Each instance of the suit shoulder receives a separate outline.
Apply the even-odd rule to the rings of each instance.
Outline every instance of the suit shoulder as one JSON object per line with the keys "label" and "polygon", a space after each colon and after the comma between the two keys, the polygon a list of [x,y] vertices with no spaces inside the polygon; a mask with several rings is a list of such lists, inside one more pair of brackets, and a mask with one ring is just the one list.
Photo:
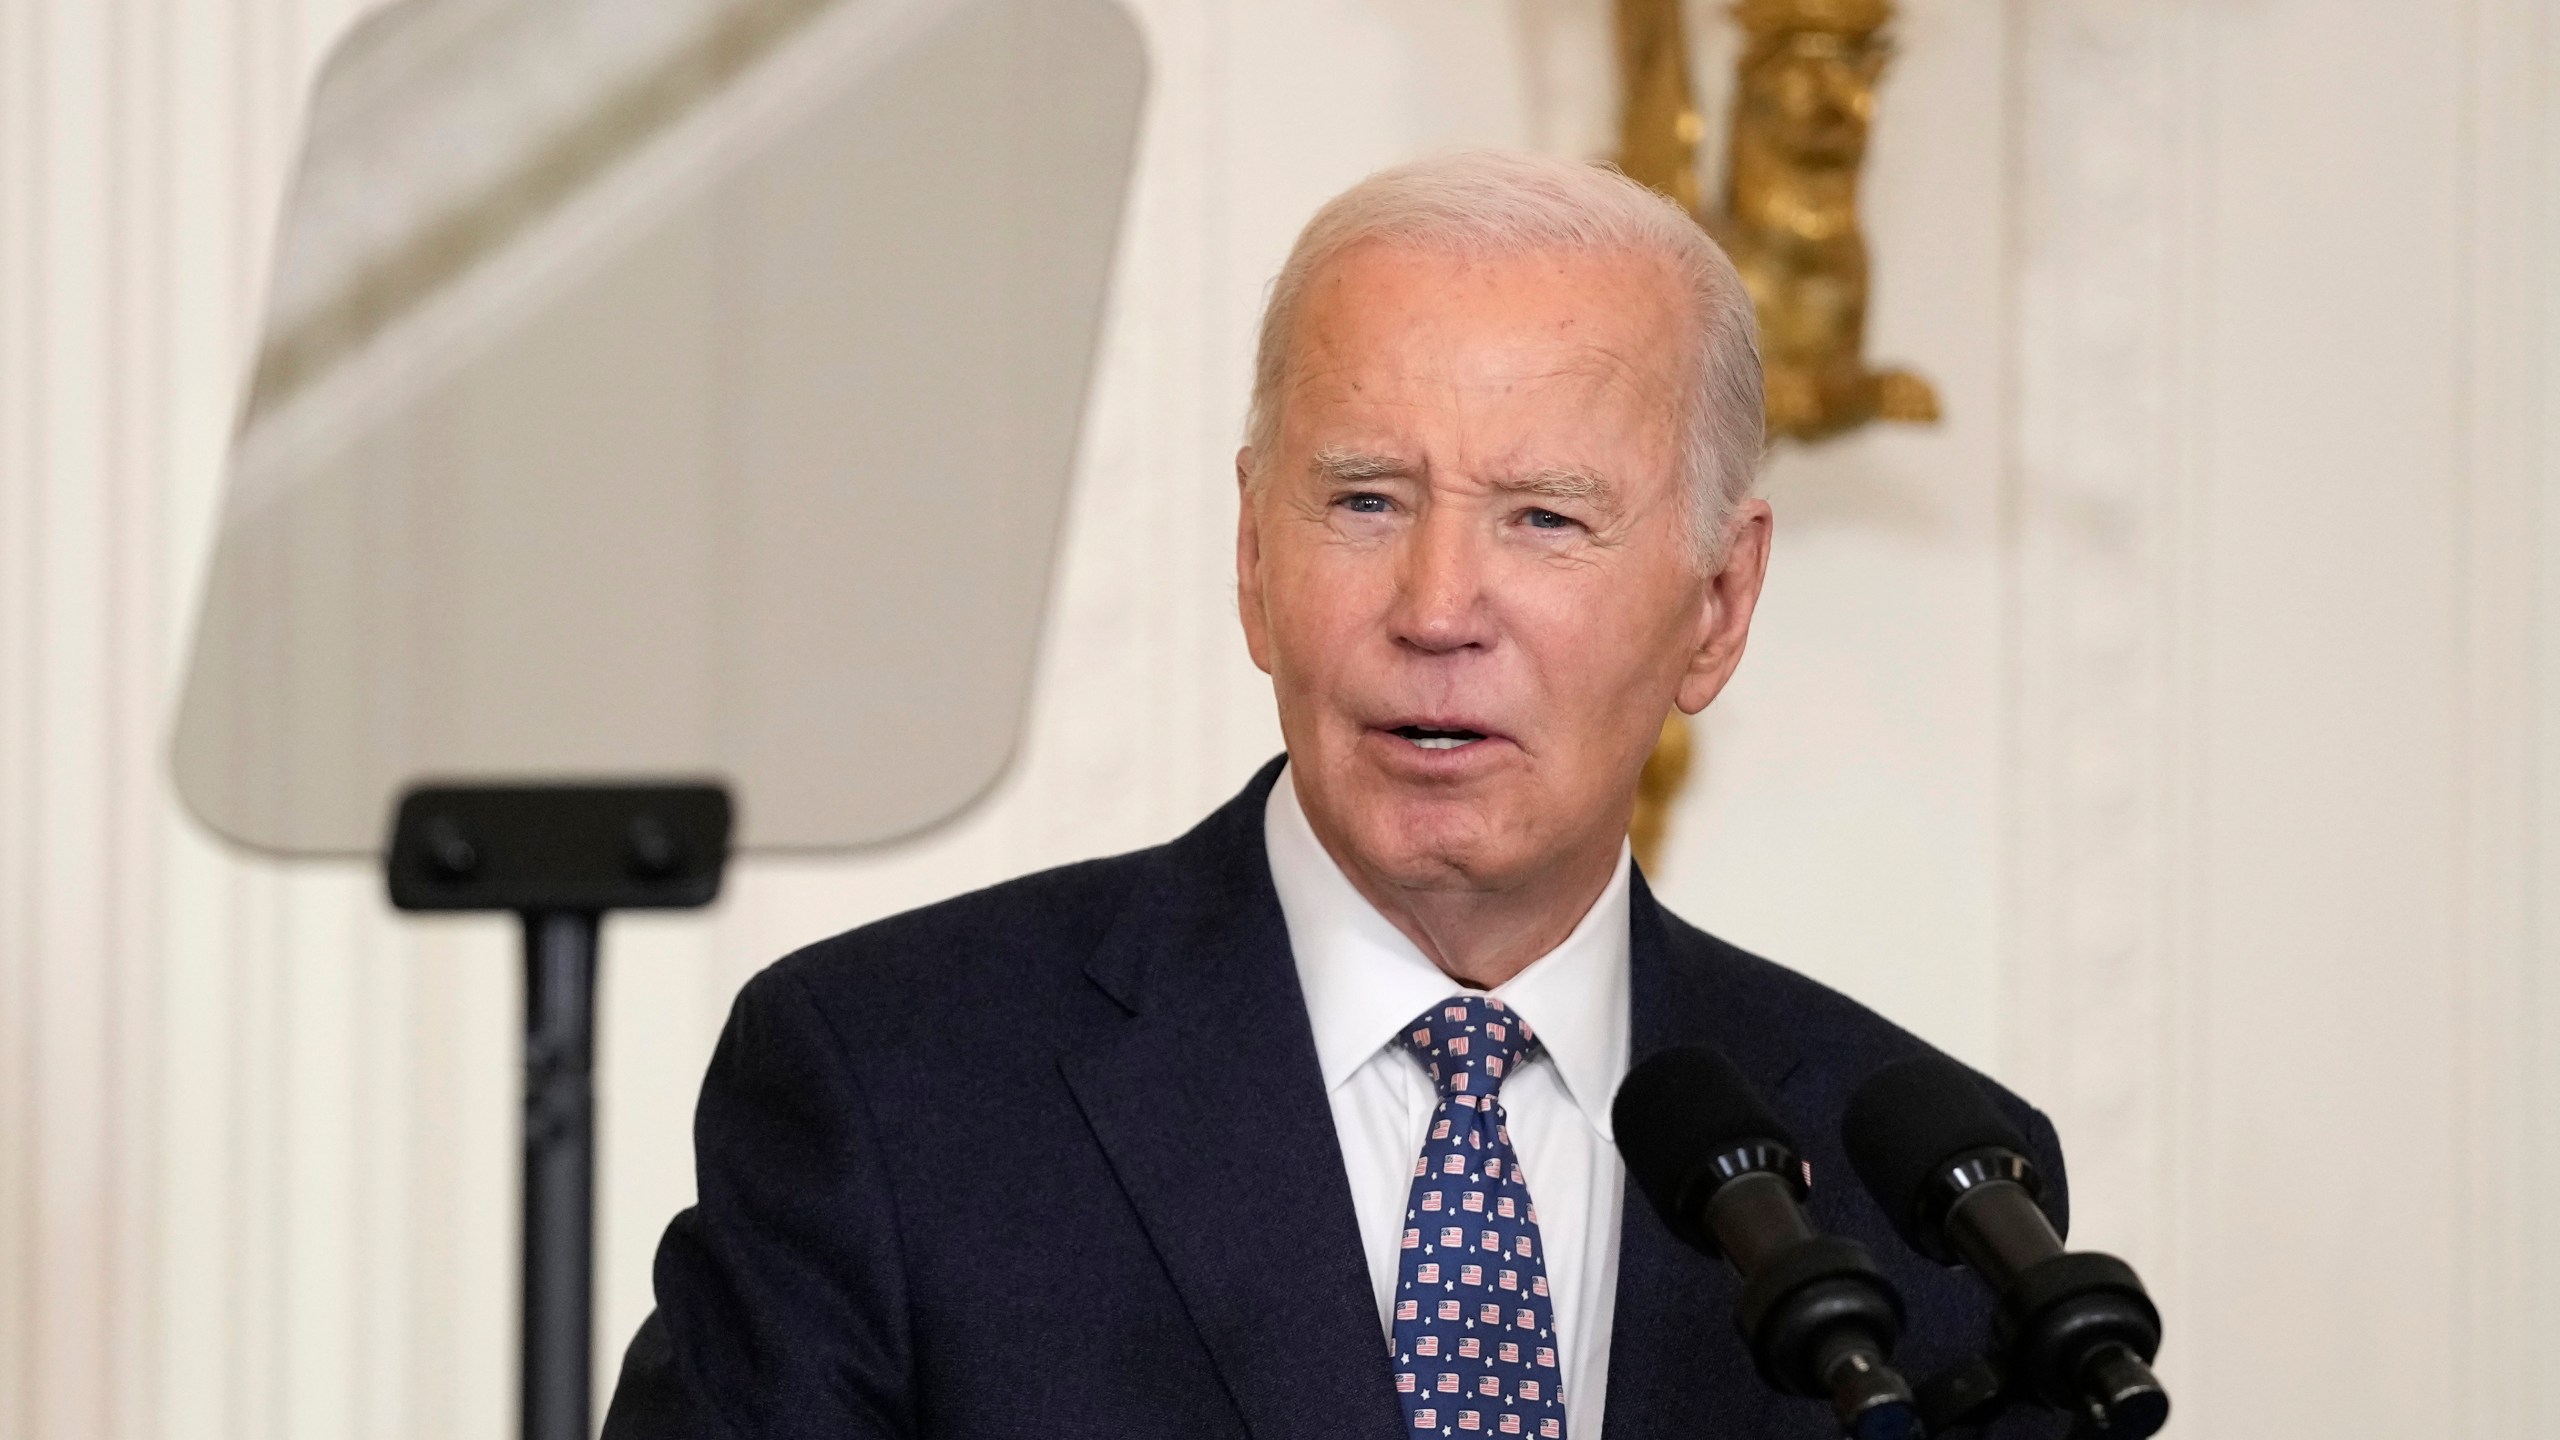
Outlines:
{"label": "suit shoulder", "polygon": [[[1932,1044],[1854,999],[1810,977],[1734,945],[1692,925],[1665,909],[1662,913],[1672,944],[1725,980],[1723,999],[1749,1009],[1754,1023],[1776,1026],[1796,1042],[1802,1053],[1800,1084],[1826,1110],[1840,1106],[1863,1079],[1888,1063],[1920,1053],[1942,1053]],[[2046,1115],[2000,1082],[1976,1071],[1976,1077],[2028,1138],[2048,1176],[2047,1205],[2060,1224],[2068,1224],[2059,1136]]]}
{"label": "suit shoulder", "polygon": [[1862,1003],[1802,973],[1737,946],[1683,920],[1666,908],[1662,913],[1672,943],[1724,979],[1727,999],[1748,1005],[1765,1022],[1778,1024],[1807,1046],[1853,1066],[1864,1060],[1866,1069],[1929,1047],[1924,1041]]}

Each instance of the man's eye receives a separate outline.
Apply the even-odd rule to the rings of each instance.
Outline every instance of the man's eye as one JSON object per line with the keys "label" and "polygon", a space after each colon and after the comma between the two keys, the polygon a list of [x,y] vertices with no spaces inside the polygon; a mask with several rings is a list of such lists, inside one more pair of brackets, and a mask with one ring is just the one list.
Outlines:
{"label": "man's eye", "polygon": [[1571,528],[1576,522],[1556,512],[1541,508],[1532,508],[1524,512],[1524,520],[1530,527],[1548,530],[1559,530]]}
{"label": "man's eye", "polygon": [[1391,503],[1386,496],[1373,493],[1355,493],[1341,498],[1336,503],[1356,513],[1373,514],[1385,514],[1391,509]]}

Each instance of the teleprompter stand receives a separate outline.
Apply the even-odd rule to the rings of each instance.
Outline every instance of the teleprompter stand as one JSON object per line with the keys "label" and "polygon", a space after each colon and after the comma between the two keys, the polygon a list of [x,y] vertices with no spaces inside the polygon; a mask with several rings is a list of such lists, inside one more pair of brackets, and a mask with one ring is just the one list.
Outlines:
{"label": "teleprompter stand", "polygon": [[[599,930],[608,911],[707,904],[731,854],[841,854],[932,831],[985,795],[1018,749],[1137,139],[1147,52],[1120,0],[874,0],[845,5],[706,0],[643,33],[584,0],[383,0],[321,63],[277,241],[258,355],[244,388],[171,751],[177,793],[214,835],[276,859],[387,863],[390,898],[403,911],[506,911],[521,917],[526,951],[523,1440],[588,1440],[595,1188],[591,1079]],[[542,195],[457,249],[443,221],[530,176]],[[472,173],[413,163],[419,135],[473,135]],[[680,104],[625,105],[664,74],[684,75]]]}
{"label": "teleprompter stand", "polygon": [[717,897],[728,850],[733,807],[720,785],[545,785],[422,786],[408,792],[398,805],[386,865],[392,903],[406,911],[514,911],[522,920],[526,969],[521,1376],[523,1440],[586,1440],[591,1433],[594,1158],[593,1066],[597,964],[602,916],[613,910],[700,907]]}

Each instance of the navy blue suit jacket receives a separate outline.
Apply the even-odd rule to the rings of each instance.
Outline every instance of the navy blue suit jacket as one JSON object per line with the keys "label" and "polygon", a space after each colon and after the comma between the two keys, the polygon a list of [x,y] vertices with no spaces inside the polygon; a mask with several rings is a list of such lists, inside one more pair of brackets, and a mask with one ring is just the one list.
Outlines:
{"label": "navy blue suit jacket", "polygon": [[[1238,797],[1171,845],[1043,873],[859,929],[792,954],[743,989],[705,1080],[695,1129],[699,1200],[667,1230],[654,1270],[658,1307],[631,1345],[605,1427],[607,1440],[713,1437],[1395,1440],[1404,1430],[1353,1205],[1261,836],[1275,761]],[[1814,1168],[1816,1223],[1865,1242],[1890,1271],[1910,1310],[1902,1367],[1916,1380],[1984,1342],[1992,1315],[1978,1284],[1908,1253],[1852,1177],[1838,1143],[1843,1105],[1861,1077],[1921,1043],[1843,996],[1695,930],[1661,908],[1636,880],[1630,973],[1634,1056],[1692,1041],[1722,1046],[1797,1134]],[[1680,1245],[1631,1184],[1627,1191],[1604,1433],[1581,1440],[1836,1435],[1825,1405],[1771,1393],[1756,1376],[1732,1325],[1738,1284],[1726,1267]],[[2061,1156],[2043,1116],[2002,1094],[2034,1141],[2060,1215]],[[2030,1421],[2000,1433],[2060,1433]]]}

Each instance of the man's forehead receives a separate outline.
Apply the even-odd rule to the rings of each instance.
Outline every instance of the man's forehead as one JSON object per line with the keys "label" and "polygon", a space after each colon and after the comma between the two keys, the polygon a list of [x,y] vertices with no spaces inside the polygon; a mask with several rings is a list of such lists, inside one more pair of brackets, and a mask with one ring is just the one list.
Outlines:
{"label": "man's forehead", "polygon": [[1626,389],[1649,402],[1671,387],[1688,359],[1678,303],[1665,304],[1668,266],[1638,253],[1533,250],[1512,255],[1476,256],[1373,245],[1358,247],[1323,270],[1296,321],[1286,385],[1289,398],[1412,403],[1430,392],[1548,386]]}
{"label": "man's forehead", "polygon": [[1653,317],[1685,291],[1668,260],[1636,250],[1592,248],[1536,248],[1482,253],[1372,241],[1356,245],[1323,265],[1306,284],[1305,303],[1311,311],[1348,296],[1357,296],[1361,312],[1402,309],[1413,313],[1473,313],[1490,304],[1524,309],[1561,306],[1577,312],[1597,299],[1615,299],[1630,316]]}
{"label": "man's forehead", "polygon": [[1324,480],[1468,478],[1514,488],[1574,489],[1563,477],[1597,480],[1651,470],[1669,462],[1678,440],[1678,409],[1619,377],[1589,373],[1577,384],[1542,383],[1535,395],[1484,385],[1439,384],[1345,368],[1306,377],[1283,404],[1282,449],[1306,455],[1305,473]]}
{"label": "man's forehead", "polygon": [[1283,430],[1291,444],[1367,465],[1419,466],[1429,448],[1457,426],[1477,460],[1513,469],[1596,468],[1628,444],[1673,440],[1682,413],[1670,368],[1644,365],[1604,347],[1575,345],[1534,356],[1515,353],[1407,354],[1389,348],[1317,347],[1287,379],[1282,406]]}
{"label": "man's forehead", "polygon": [[1292,395],[1364,397],[1386,404],[1416,398],[1411,392],[1549,385],[1623,389],[1647,395],[1672,381],[1674,355],[1611,341],[1617,337],[1507,334],[1499,331],[1444,333],[1373,323],[1355,331],[1311,334],[1296,355],[1287,386]]}

